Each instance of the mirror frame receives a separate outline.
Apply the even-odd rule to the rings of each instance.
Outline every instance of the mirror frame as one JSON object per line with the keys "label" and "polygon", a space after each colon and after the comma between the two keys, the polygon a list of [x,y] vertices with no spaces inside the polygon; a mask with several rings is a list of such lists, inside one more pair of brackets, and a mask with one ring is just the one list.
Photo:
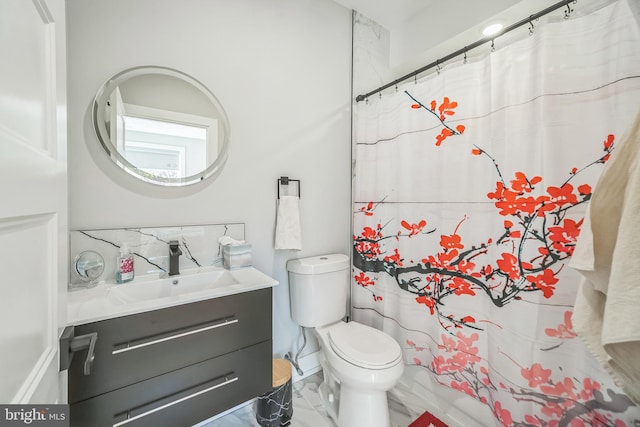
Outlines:
{"label": "mirror frame", "polygon": [[[146,182],[162,186],[185,186],[201,182],[219,172],[224,165],[228,157],[230,148],[230,125],[227,114],[219,101],[207,87],[192,77],[180,71],[171,68],[158,66],[140,66],[124,70],[107,80],[99,89],[93,101],[92,112],[93,128],[102,146],[111,159],[116,165],[130,174]],[[141,76],[147,74],[159,74],[178,78],[192,85],[201,91],[212,103],[220,113],[221,118],[219,125],[223,130],[223,136],[217,158],[201,172],[182,178],[168,178],[150,174],[138,168],[126,159],[116,148],[110,139],[105,120],[99,118],[105,117],[105,111],[112,91],[130,78]]]}

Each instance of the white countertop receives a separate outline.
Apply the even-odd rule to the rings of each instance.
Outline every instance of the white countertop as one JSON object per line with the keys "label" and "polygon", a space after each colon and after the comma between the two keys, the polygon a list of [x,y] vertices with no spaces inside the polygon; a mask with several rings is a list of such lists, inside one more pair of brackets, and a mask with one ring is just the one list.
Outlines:
{"label": "white countertop", "polygon": [[67,321],[68,325],[77,325],[159,309],[271,287],[278,285],[278,281],[252,267],[247,267],[235,270],[226,270],[217,266],[198,269],[188,270],[184,273],[176,276],[161,278],[157,275],[149,275],[140,277],[131,282],[122,284],[110,283],[101,283],[92,288],[82,288],[70,290],[68,294],[68,306]]}

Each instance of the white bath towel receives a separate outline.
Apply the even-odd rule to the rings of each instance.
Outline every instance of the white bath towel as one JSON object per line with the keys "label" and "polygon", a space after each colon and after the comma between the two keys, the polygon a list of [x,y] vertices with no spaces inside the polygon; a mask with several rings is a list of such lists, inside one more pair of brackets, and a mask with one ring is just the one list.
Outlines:
{"label": "white bath towel", "polygon": [[612,153],[595,188],[570,266],[576,269],[584,276],[577,296],[572,320],[575,330],[616,382],[632,400],[640,404],[640,113],[630,131]]}
{"label": "white bath towel", "polygon": [[301,226],[299,206],[299,197],[295,196],[280,196],[278,201],[276,222],[275,243],[274,248],[279,249],[302,250]]}

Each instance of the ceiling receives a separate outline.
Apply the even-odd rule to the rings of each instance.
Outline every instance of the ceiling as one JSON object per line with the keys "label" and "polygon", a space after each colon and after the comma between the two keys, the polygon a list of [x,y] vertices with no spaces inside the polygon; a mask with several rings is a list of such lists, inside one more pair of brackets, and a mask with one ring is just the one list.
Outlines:
{"label": "ceiling", "polygon": [[418,18],[423,19],[423,25],[428,26],[437,22],[446,22],[455,25],[457,21],[462,20],[467,22],[471,19],[477,25],[492,15],[499,14],[502,19],[511,18],[515,21],[522,18],[521,11],[528,10],[530,15],[536,11],[556,2],[557,0],[456,0],[451,1],[433,0],[333,0],[337,3],[349,9],[356,10],[389,30],[393,30],[400,26]]}
{"label": "ceiling", "polygon": [[356,10],[386,28],[391,29],[399,25],[408,20],[413,16],[434,5],[441,0],[334,0],[338,3],[349,9]]}
{"label": "ceiling", "polygon": [[483,38],[481,31],[488,23],[499,22],[506,26],[517,22],[559,1],[557,0],[374,0],[333,0],[345,8],[355,10],[388,30],[391,42],[391,63],[392,67],[412,66],[411,61],[414,58],[421,62],[425,58],[435,59]]}

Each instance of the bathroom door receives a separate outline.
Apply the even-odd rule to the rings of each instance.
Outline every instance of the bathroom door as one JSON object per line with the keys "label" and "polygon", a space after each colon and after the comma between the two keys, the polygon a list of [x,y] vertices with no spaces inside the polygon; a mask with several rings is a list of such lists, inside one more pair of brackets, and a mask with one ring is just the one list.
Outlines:
{"label": "bathroom door", "polygon": [[67,256],[68,228],[66,146],[65,0],[0,0],[0,9],[0,196],[0,403],[65,403],[64,374],[59,373],[58,338],[66,317]]}

